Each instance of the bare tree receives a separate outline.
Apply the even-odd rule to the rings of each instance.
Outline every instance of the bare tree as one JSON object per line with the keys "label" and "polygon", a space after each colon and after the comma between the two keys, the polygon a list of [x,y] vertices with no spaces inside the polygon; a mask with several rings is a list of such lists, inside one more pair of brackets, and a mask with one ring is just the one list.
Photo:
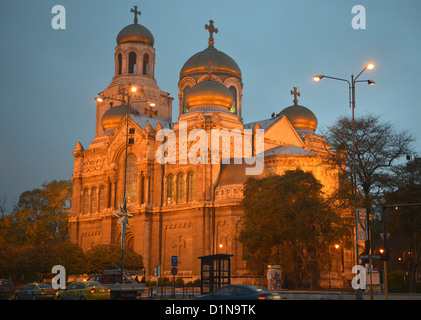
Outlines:
{"label": "bare tree", "polygon": [[[355,119],[355,173],[353,169],[353,121],[348,117],[341,117],[323,133],[326,139],[326,149],[329,155],[328,160],[332,164],[341,168],[344,175],[348,180],[351,187],[351,194],[348,194],[348,198],[353,198],[355,189],[353,182],[356,181],[358,203],[366,209],[368,223],[374,204],[389,183],[391,176],[393,166],[399,162],[400,158],[408,154],[412,153],[412,144],[414,140],[413,136],[407,131],[397,131],[391,123],[381,121],[379,116],[367,115]],[[370,249],[370,244],[368,239],[365,243],[364,251],[360,254],[368,254]]]}

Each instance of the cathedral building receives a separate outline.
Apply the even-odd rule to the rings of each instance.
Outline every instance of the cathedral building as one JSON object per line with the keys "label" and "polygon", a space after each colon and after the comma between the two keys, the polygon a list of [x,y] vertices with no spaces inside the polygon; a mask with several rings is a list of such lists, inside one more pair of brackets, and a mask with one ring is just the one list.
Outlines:
{"label": "cathedral building", "polygon": [[[243,185],[248,177],[247,170],[257,166],[257,159],[264,161],[263,169],[253,177],[273,174],[281,174],[286,170],[300,169],[311,172],[325,187],[325,192],[331,193],[339,187],[338,172],[322,164],[325,153],[324,138],[316,134],[318,122],[314,112],[298,104],[299,91],[293,87],[293,104],[265,119],[244,124],[242,106],[243,84],[241,69],[233,58],[216,48],[214,36],[218,31],[211,21],[204,27],[209,34],[208,48],[193,55],[183,64],[179,74],[178,119],[172,119],[174,98],[160,88],[155,77],[155,58],[154,37],[146,27],[138,23],[139,12],[134,8],[135,21],[117,34],[114,58],[115,73],[111,82],[98,96],[96,109],[95,138],[86,149],[77,141],[74,151],[73,191],[71,223],[71,240],[85,251],[97,245],[121,243],[122,229],[115,214],[125,199],[131,217],[123,239],[125,246],[142,255],[148,278],[153,275],[154,266],[161,265],[162,276],[171,277],[171,256],[178,256],[178,276],[193,280],[200,277],[200,257],[220,253],[231,255],[231,275],[240,278],[247,273],[242,257],[245,250],[237,238],[241,229]],[[213,149],[211,135],[213,129],[232,133],[228,140],[229,150],[224,156],[224,148],[217,149],[220,161],[211,161]],[[205,144],[205,150],[193,147],[200,138]],[[250,138],[251,152],[246,154],[246,136]],[[159,152],[168,160],[173,152],[171,161],[158,161]],[[171,137],[175,137],[177,148],[170,148]],[[190,138],[192,132],[200,132],[195,139]],[[336,271],[339,279],[343,270],[343,266]],[[182,139],[182,133],[190,135],[188,139]],[[216,146],[223,144],[221,135]],[[255,159],[256,163],[246,162],[247,159]],[[189,158],[182,150],[189,150]]]}

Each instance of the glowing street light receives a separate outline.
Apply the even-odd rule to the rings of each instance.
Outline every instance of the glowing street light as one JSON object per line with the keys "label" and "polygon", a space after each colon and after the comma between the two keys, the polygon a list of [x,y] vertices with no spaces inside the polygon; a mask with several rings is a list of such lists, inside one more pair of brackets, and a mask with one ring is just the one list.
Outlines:
{"label": "glowing street light", "polygon": [[[356,153],[355,130],[355,84],[358,82],[366,82],[370,85],[374,85],[376,83],[371,80],[357,80],[363,72],[367,69],[372,70],[374,67],[374,63],[369,62],[364,68],[354,79],[353,73],[351,76],[351,81],[345,79],[327,76],[325,75],[314,75],[313,80],[317,82],[324,78],[342,81],[347,82],[349,87],[349,104],[352,109],[353,139],[352,165],[352,176],[351,176],[353,184],[354,200],[354,207],[356,222],[358,221],[357,214],[357,190],[356,167]],[[357,265],[359,260],[358,249],[358,226],[356,223],[356,263]],[[357,298],[362,298],[361,294],[361,289],[357,289]],[[368,222],[368,216],[367,219]],[[368,241],[368,239],[365,240]]]}

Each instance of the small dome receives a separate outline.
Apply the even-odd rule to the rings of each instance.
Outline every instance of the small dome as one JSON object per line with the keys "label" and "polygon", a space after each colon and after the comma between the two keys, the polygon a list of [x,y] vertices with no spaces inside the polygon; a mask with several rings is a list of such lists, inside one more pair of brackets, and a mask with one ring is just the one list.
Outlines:
{"label": "small dome", "polygon": [[297,131],[306,132],[312,132],[314,133],[317,127],[318,121],[316,117],[312,111],[305,107],[296,104],[286,108],[280,112],[280,115],[285,115],[292,125]]}
{"label": "small dome", "polygon": [[219,82],[210,80],[206,80],[198,83],[191,88],[188,92],[185,98],[185,102],[190,111],[191,110],[200,109],[200,107],[204,107],[217,109],[221,109],[225,111],[229,109],[233,105],[234,101],[233,97],[230,91],[226,86]]}
{"label": "small dome", "polygon": [[130,25],[129,25],[122,29],[117,36],[117,44],[127,43],[134,42],[139,42],[147,44],[153,46],[154,44],[154,38],[152,34],[147,28],[142,25],[135,23]]}
{"label": "small dome", "polygon": [[214,69],[213,73],[217,74],[220,73],[225,73],[231,75],[236,76],[241,78],[241,71],[237,63],[229,56],[221,51],[217,50],[213,46],[209,46],[208,48],[202,51],[195,54],[186,61],[182,68],[180,72],[180,78],[186,76],[197,74],[204,74],[209,72],[209,63]]}
{"label": "small dome", "polygon": [[[126,116],[127,108],[125,105],[120,105],[111,108],[105,112],[101,120],[102,127],[104,131],[109,131],[107,130],[115,129],[120,123],[122,119]],[[130,113],[133,113],[134,110],[131,107]]]}

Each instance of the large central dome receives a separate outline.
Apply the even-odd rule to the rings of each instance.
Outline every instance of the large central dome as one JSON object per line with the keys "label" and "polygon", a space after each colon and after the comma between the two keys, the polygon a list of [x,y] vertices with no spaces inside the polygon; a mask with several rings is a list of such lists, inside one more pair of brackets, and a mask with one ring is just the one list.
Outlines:
{"label": "large central dome", "polygon": [[190,58],[187,61],[182,68],[180,72],[181,77],[199,73],[207,73],[209,69],[209,64],[211,64],[214,69],[213,73],[225,73],[230,74],[234,76],[241,77],[241,71],[237,63],[229,56],[223,52],[218,50],[214,46],[209,46],[208,48],[202,51],[195,54]]}
{"label": "large central dome", "polygon": [[217,50],[214,46],[214,41],[213,34],[218,32],[218,29],[213,26],[213,20],[209,20],[210,24],[205,26],[205,29],[209,31],[210,35],[208,43],[208,47],[204,50],[197,53],[190,57],[183,66],[180,72],[180,79],[189,76],[200,76],[210,72],[210,66],[212,66],[212,73],[216,75],[223,75],[227,77],[233,76],[241,80],[241,71],[237,63],[228,55],[221,51]]}

